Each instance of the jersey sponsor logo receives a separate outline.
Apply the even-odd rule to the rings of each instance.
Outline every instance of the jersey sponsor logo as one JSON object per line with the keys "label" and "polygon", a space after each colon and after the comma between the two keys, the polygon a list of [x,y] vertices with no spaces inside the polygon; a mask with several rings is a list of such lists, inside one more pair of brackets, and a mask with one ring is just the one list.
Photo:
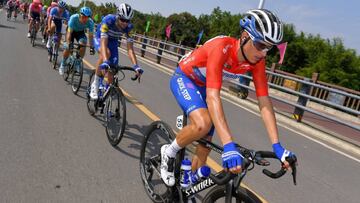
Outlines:
{"label": "jersey sponsor logo", "polygon": [[109,29],[107,25],[105,24],[104,23],[101,27],[101,32],[105,33],[108,32]]}
{"label": "jersey sponsor logo", "polygon": [[226,54],[229,49],[232,48],[232,45],[226,45],[223,49],[223,54]]}
{"label": "jersey sponsor logo", "polygon": [[189,188],[190,189],[185,190],[186,195],[189,196],[197,193],[201,191],[210,187],[215,184],[210,178],[209,178],[205,180],[196,185]]}
{"label": "jersey sponsor logo", "polygon": [[223,78],[230,79],[239,79],[241,76],[241,74],[235,74],[225,71],[223,71]]}
{"label": "jersey sponsor logo", "polygon": [[185,100],[191,100],[191,97],[188,91],[185,87],[185,85],[182,78],[178,78],[177,81],[177,82],[179,86],[180,91],[183,96]]}

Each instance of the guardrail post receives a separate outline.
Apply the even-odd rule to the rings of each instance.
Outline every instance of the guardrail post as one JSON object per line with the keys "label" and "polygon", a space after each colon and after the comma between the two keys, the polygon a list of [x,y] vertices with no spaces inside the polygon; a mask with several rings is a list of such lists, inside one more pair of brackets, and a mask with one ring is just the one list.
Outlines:
{"label": "guardrail post", "polygon": [[164,44],[162,40],[159,44],[158,51],[157,59],[157,63],[160,64],[161,58],[162,52],[163,54]]}
{"label": "guardrail post", "polygon": [[[275,72],[276,67],[276,63],[272,63],[272,65],[270,69],[271,72]],[[273,83],[273,75],[269,74],[268,78],[268,82]]]}
{"label": "guardrail post", "polygon": [[181,52],[179,54],[182,56],[178,56],[178,60],[179,62],[181,58],[183,58],[181,57],[185,55],[185,49],[181,48],[179,48],[178,52]]}
{"label": "guardrail post", "polygon": [[[301,122],[304,112],[304,110],[297,107],[296,106],[293,114],[293,118],[298,122]],[[300,90],[300,93],[307,94],[311,93],[310,92],[311,86],[307,84],[302,83]],[[305,107],[308,100],[306,97],[300,96],[298,98],[297,104],[299,104]],[[308,78],[304,78],[304,81],[306,81],[310,82],[311,80]]]}
{"label": "guardrail post", "polygon": [[141,52],[141,57],[144,57],[145,53],[146,45],[148,43],[148,39],[147,38],[143,38],[143,40]]}
{"label": "guardrail post", "polygon": [[[312,73],[312,82],[315,83],[316,83],[319,77],[319,73]],[[311,87],[310,94],[311,95],[315,96],[313,94],[313,92],[315,88],[313,87]]]}

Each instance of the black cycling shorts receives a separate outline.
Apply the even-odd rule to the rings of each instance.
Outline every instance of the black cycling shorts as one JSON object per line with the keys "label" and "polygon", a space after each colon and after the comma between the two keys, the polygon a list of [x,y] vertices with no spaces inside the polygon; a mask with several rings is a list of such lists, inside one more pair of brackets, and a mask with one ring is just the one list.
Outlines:
{"label": "black cycling shorts", "polygon": [[30,14],[31,18],[38,22],[40,22],[40,13],[35,12],[31,12]]}
{"label": "black cycling shorts", "polygon": [[71,34],[71,42],[74,42],[74,39],[78,40],[77,41],[77,42],[81,43],[79,42],[87,43],[87,38],[84,31],[80,31],[76,32],[74,30]]}

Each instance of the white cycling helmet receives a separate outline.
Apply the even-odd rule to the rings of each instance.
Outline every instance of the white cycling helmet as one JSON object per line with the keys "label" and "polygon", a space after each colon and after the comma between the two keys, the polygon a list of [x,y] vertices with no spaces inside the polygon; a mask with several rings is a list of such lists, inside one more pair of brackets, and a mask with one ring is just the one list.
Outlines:
{"label": "white cycling helmet", "polygon": [[117,14],[118,14],[120,18],[128,20],[131,20],[133,18],[134,12],[130,5],[126,4],[127,3],[123,3],[118,7]]}
{"label": "white cycling helmet", "polygon": [[283,37],[283,25],[279,18],[275,14],[268,10],[264,9],[255,9],[247,11],[243,19],[240,20],[240,26],[245,29],[245,31],[249,34],[251,39],[255,41],[265,42],[266,44],[276,45],[280,43]]}

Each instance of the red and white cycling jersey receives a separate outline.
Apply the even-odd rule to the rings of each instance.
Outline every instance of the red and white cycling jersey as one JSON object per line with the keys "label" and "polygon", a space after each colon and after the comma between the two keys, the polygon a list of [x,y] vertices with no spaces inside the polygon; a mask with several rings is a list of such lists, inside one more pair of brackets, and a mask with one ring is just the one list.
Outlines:
{"label": "red and white cycling jersey", "polygon": [[250,64],[246,62],[239,62],[237,55],[240,45],[239,40],[231,37],[223,36],[218,36],[207,41],[204,45],[190,53],[188,56],[186,56],[180,61],[179,66],[184,73],[199,86],[205,86],[210,88],[221,89],[222,81],[225,80],[238,79],[241,75],[248,71],[252,72],[254,82],[257,96],[268,96],[268,88],[265,70],[265,59],[263,59],[256,64]]}

